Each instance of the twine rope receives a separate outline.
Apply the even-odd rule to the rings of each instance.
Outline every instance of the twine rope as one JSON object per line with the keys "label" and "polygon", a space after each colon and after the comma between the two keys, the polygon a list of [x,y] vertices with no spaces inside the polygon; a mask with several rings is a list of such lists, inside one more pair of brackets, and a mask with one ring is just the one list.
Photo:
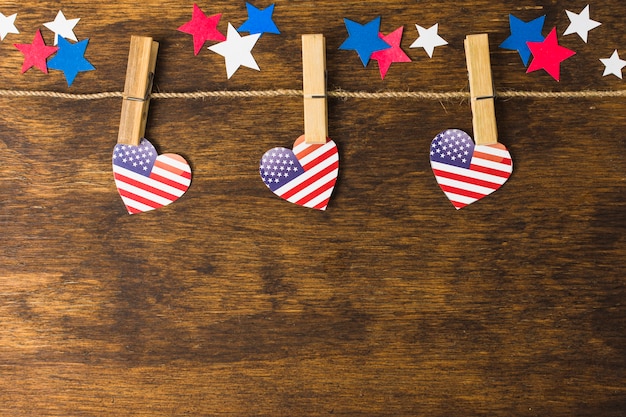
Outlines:
{"label": "twine rope", "polygon": [[[327,92],[328,98],[343,99],[405,99],[443,101],[470,99],[469,92],[460,91],[456,92],[398,91],[369,92],[363,91],[347,91],[339,89]],[[153,99],[194,99],[217,98],[249,98],[272,97],[303,97],[303,91],[296,89],[277,89],[275,90],[260,90],[238,91],[233,90],[186,92],[156,92],[149,95]],[[607,98],[626,97],[626,90],[591,90],[555,92],[502,90],[497,92],[496,96],[503,99],[526,98],[544,99],[563,98]],[[123,98],[123,92],[106,92],[83,94],[48,91],[0,90],[0,97],[32,97],[57,98],[71,100],[95,100],[111,98]]]}

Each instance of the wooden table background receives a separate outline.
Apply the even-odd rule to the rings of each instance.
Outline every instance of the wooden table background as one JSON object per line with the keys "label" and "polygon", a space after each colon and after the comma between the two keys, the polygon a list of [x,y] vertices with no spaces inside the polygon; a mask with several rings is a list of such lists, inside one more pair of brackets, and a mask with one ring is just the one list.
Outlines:
{"label": "wooden table background", "polygon": [[[162,210],[129,217],[116,191],[110,165],[119,122],[121,99],[0,98],[0,416],[145,416],[278,415],[457,416],[465,415],[626,416],[625,204],[626,174],[625,140],[626,104],[624,98],[521,98],[496,101],[500,139],[512,152],[515,169],[510,181],[496,194],[457,212],[439,189],[429,168],[428,143],[441,130],[454,127],[472,132],[468,100],[362,99],[330,100],[329,130],[340,149],[340,177],[328,210],[320,213],[283,202],[268,190],[258,176],[259,157],[272,146],[290,146],[303,131],[301,97],[153,100],[146,135],[160,151],[184,154],[194,169],[193,185],[181,200]],[[243,68],[227,81],[222,57],[205,50],[194,58],[191,37],[175,29],[191,18],[192,1],[2,1],[0,11],[6,15],[18,12],[19,35],[10,34],[0,45],[0,88],[87,93],[123,90],[129,39],[132,34],[152,36],[161,44],[154,92],[301,89],[300,35],[321,32],[327,37],[329,89],[352,91],[468,91],[463,40],[468,33],[490,33],[494,82],[498,90],[539,91],[623,90],[624,81],[603,75],[599,58],[609,57],[615,48],[626,54],[626,10],[618,0],[591,3],[592,18],[604,23],[584,43],[577,35],[561,37],[569,22],[564,10],[581,11],[585,1],[298,1],[276,0],[274,19],[283,35],[264,34],[253,51],[261,72]],[[50,45],[53,34],[41,25],[52,20],[60,8],[68,18],[82,18],[75,31],[79,39],[90,38],[86,56],[98,70],[80,74],[69,89],[60,71],[19,73],[23,57],[12,43],[29,43],[39,27]],[[543,72],[527,74],[517,54],[497,47],[509,34],[508,13],[529,20],[546,14],[544,34],[557,25],[562,44],[578,53],[563,64],[560,84]],[[383,82],[373,61],[365,70],[354,52],[337,50],[346,37],[343,17],[364,23],[380,15],[385,34],[404,24],[403,47],[415,62],[393,65]],[[239,27],[247,17],[244,1],[200,2],[206,14],[224,13],[219,27],[225,34],[228,21]],[[438,22],[448,46],[437,48],[431,60],[422,49],[407,48],[417,37],[414,23],[427,27]]]}

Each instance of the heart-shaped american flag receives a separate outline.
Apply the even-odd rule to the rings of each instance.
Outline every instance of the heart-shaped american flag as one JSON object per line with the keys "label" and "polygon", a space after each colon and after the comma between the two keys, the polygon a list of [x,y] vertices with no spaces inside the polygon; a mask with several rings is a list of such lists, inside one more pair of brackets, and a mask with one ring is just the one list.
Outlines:
{"label": "heart-shaped american flag", "polygon": [[325,144],[306,144],[304,136],[300,136],[294,144],[293,151],[283,147],[273,148],[264,154],[260,163],[260,174],[264,182],[275,194],[292,203],[306,207],[321,210],[325,210],[328,204],[338,176],[339,162],[337,145],[329,138]]}
{"label": "heart-shaped american flag", "polygon": [[456,209],[460,209],[492,193],[501,187],[508,179],[512,172],[512,161],[511,156],[505,146],[499,143],[491,145],[475,145],[473,140],[466,132],[456,129],[450,129],[438,134],[431,143],[430,156],[431,168],[440,187]]}
{"label": "heart-shaped american flag", "polygon": [[118,191],[129,213],[134,214],[156,209],[170,204],[180,198],[189,188],[191,181],[191,170],[188,163],[180,155],[172,154],[165,154],[159,155],[153,145],[147,139],[142,139],[139,146],[117,144],[114,149],[112,158],[114,177]]}

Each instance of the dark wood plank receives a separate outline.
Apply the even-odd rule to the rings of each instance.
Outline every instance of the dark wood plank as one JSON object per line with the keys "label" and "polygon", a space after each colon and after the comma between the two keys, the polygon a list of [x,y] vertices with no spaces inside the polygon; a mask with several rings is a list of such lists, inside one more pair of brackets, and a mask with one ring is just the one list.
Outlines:
{"label": "dark wood plank", "polygon": [[[624,259],[626,253],[624,99],[500,99],[496,102],[500,139],[514,155],[515,172],[499,192],[461,211],[455,211],[434,182],[428,159],[429,141],[441,130],[454,127],[472,131],[468,101],[330,99],[329,131],[340,148],[340,178],[327,212],[320,213],[287,204],[271,194],[257,175],[260,156],[272,146],[289,146],[302,132],[302,100],[296,97],[153,100],[146,135],[160,151],[184,154],[194,169],[193,185],[182,199],[166,209],[135,216],[127,215],[111,177],[110,155],[116,139],[121,102],[118,98],[87,101],[0,97],[0,231],[0,414],[10,416],[171,415],[482,415],[623,416],[626,409],[626,325]],[[175,30],[191,16],[192,2],[124,1],[106,4],[81,0],[62,4],[67,18],[81,17],[76,33],[91,40],[86,54],[98,70],[80,75],[69,90],[59,72],[19,74],[21,55],[11,44],[31,41],[36,28],[55,17],[58,2],[3,2],[3,14],[18,12],[19,35],[10,35],[1,43],[0,78],[3,88],[83,93],[122,91],[130,34],[150,35],[161,43],[155,91],[301,89],[300,34],[321,32],[327,37],[329,88],[351,91],[467,91],[463,38],[470,33],[490,32],[494,81],[498,90],[566,91],[624,89],[616,77],[602,78],[598,56],[607,57],[626,40],[623,5],[615,0],[591,5],[592,17],[604,23],[585,44],[575,36],[563,37],[562,44],[577,51],[577,57],[565,63],[560,84],[541,72],[527,75],[515,53],[496,48],[508,35],[508,12],[527,20],[546,14],[546,27],[567,28],[565,9],[579,11],[586,3],[554,2],[415,2],[406,0],[358,2],[276,0],[275,18],[283,36],[263,35],[254,51],[262,72],[242,69],[227,82],[222,57],[205,51],[194,58],[190,37]],[[342,17],[364,22],[382,14],[384,33],[405,24],[404,48],[416,62],[394,65],[383,82],[373,62],[364,70],[355,54],[337,49],[346,36]],[[433,59],[409,46],[417,36],[413,24],[436,24],[450,45],[436,49]],[[243,23],[246,17],[244,2],[214,1],[200,5],[208,14],[225,13],[219,28]]]}

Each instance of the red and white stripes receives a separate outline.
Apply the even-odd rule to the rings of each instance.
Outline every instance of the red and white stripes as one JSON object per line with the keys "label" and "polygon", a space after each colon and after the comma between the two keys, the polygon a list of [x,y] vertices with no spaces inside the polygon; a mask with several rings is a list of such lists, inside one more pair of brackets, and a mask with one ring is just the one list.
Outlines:
{"label": "red and white stripes", "polygon": [[288,201],[302,206],[321,210],[325,210],[328,204],[338,176],[339,163],[338,150],[336,145],[332,140],[328,139],[327,143],[322,145],[314,145],[306,144],[302,135],[294,144],[293,152],[306,172],[276,190],[275,193]]}
{"label": "red and white stripes", "polygon": [[448,198],[458,210],[492,193],[501,187],[508,179],[512,172],[512,160],[510,154],[504,145],[499,143],[491,145],[479,145],[475,146],[469,169],[443,163],[431,161],[431,165],[437,181]]}
{"label": "red and white stripes", "polygon": [[184,158],[175,154],[162,154],[157,157],[149,176],[144,176],[122,167],[114,164],[113,167],[115,182],[121,197],[129,213],[134,214],[156,209],[170,204],[180,198],[189,188],[191,181],[191,170]]}

